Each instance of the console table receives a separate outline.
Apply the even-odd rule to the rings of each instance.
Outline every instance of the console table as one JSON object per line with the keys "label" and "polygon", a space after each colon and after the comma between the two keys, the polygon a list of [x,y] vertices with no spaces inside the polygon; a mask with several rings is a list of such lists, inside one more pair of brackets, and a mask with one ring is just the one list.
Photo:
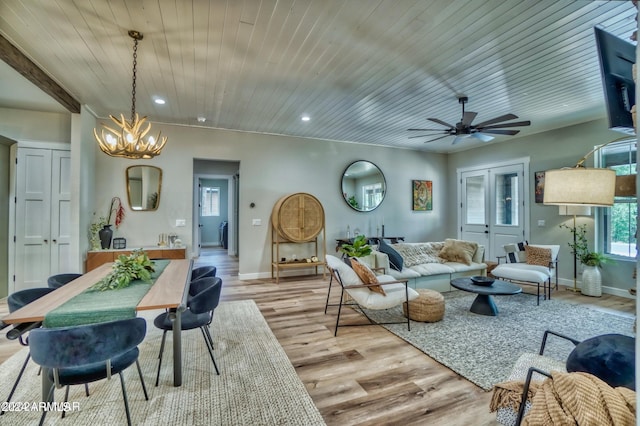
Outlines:
{"label": "console table", "polygon": [[[390,237],[384,236],[386,237],[367,237],[368,244],[378,244],[378,241],[383,238],[386,240],[390,240],[392,244],[403,242],[405,237]],[[338,251],[343,245],[348,244],[353,244],[354,238],[340,238],[336,240],[336,251]]]}
{"label": "console table", "polygon": [[[136,248],[131,248],[127,249],[115,249],[92,251],[88,251],[85,263],[85,273],[95,269],[103,264],[115,261],[119,255],[128,255],[133,252]],[[145,251],[150,259],[186,259],[186,248],[152,247],[139,247]]]}

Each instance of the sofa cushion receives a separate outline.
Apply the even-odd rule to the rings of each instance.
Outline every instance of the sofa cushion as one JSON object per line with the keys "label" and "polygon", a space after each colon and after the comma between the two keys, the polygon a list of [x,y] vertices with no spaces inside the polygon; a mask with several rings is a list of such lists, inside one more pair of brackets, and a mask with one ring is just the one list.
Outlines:
{"label": "sofa cushion", "polygon": [[473,262],[469,265],[457,262],[447,262],[446,265],[451,268],[452,268],[454,272],[462,272],[481,271],[486,270],[486,264]]}
{"label": "sofa cushion", "polygon": [[506,253],[507,257],[507,263],[519,263],[526,262],[526,254],[525,247],[529,243],[526,241],[516,243],[512,243],[504,245],[504,249]]}
{"label": "sofa cushion", "polygon": [[405,268],[406,267],[428,263],[443,263],[446,261],[438,256],[439,250],[434,248],[431,243],[398,243],[391,246],[402,256]]}
{"label": "sofa cushion", "polygon": [[[386,309],[394,307],[405,301],[406,301],[405,286],[403,283],[394,283],[392,284],[382,284],[386,294],[386,297],[378,293],[372,292],[365,288],[347,288],[346,291],[361,307],[368,309]],[[410,287],[406,289],[410,301],[418,297],[418,293]],[[379,281],[383,281],[379,276]]]}
{"label": "sofa cushion", "polygon": [[454,272],[454,270],[448,263],[444,264],[438,263],[424,263],[426,264],[416,265],[408,268],[419,273],[419,275],[424,276],[442,274],[450,274]]}
{"label": "sofa cushion", "polygon": [[[351,260],[351,266],[354,271],[360,279],[364,284],[378,284],[379,282],[376,276],[372,270],[365,264],[360,262],[357,258],[353,257]],[[384,289],[379,285],[369,287],[369,290],[382,294],[383,296],[386,295]]]}
{"label": "sofa cushion", "polygon": [[532,246],[527,244],[525,247],[526,259],[526,263],[530,265],[537,265],[544,266],[548,267],[551,262],[551,249]]}
{"label": "sofa cushion", "polygon": [[383,240],[385,239],[379,239],[379,245],[378,250],[383,253],[387,254],[389,259],[390,267],[398,271],[402,271],[403,267],[403,259],[401,255],[392,247]]}
{"label": "sofa cushion", "polygon": [[[329,267],[337,272],[342,283],[345,287],[357,285],[362,285],[363,283],[353,269],[347,265],[340,259],[334,256],[330,255],[326,255],[325,259]],[[363,290],[369,291],[367,288]]]}
{"label": "sofa cushion", "polygon": [[440,251],[439,256],[451,262],[458,262],[470,265],[478,246],[476,242],[452,239],[446,239],[443,249]]}
{"label": "sofa cushion", "polygon": [[551,275],[549,268],[537,265],[529,265],[525,263],[517,263],[513,264],[500,264],[490,272],[492,275],[498,278],[537,283],[542,283],[549,279]]}

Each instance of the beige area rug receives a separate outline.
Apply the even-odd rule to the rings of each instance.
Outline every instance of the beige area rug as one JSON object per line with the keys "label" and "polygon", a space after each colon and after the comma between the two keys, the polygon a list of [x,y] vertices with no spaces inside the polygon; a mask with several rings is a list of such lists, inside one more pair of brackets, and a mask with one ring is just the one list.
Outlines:
{"label": "beige area rug", "polygon": [[[125,371],[125,381],[131,411],[132,423],[139,425],[305,425],[325,425],[324,421],[286,355],[253,301],[222,302],[215,312],[214,321],[211,327],[215,345],[215,356],[222,375],[216,376],[200,330],[186,331],[183,335],[183,386],[172,387],[173,374],[171,338],[168,334],[159,386],[154,388],[158,352],[162,333],[153,326],[152,319],[159,313],[147,314],[148,324],[147,336],[141,346],[140,362],[149,395],[149,401],[145,401],[135,364]],[[126,419],[120,383],[117,374],[109,381],[105,380],[89,384],[91,395],[86,397],[82,386],[72,386],[69,401],[79,402],[79,411],[68,412],[63,420],[60,412],[48,412],[45,423],[60,425],[125,425]],[[41,378],[37,375],[38,367],[31,360],[12,400],[33,403],[41,400]],[[5,399],[27,352],[25,348],[0,366],[1,398]],[[0,424],[13,425],[33,425],[38,423],[41,412],[9,412],[0,417]],[[64,389],[56,390],[55,399],[60,402],[64,400]]]}

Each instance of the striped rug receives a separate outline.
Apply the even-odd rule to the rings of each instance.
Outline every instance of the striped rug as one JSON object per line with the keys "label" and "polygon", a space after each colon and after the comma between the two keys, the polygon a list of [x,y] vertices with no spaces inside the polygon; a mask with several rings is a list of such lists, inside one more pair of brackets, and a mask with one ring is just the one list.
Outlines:
{"label": "striped rug", "polygon": [[[173,375],[170,334],[168,335],[159,387],[154,387],[161,332],[153,326],[152,318],[159,313],[147,314],[148,326],[147,336],[141,346],[140,362],[149,395],[149,401],[145,401],[136,368],[132,366],[124,372],[133,425],[142,425],[305,425],[325,425],[322,418],[286,355],[253,301],[222,302],[215,312],[214,321],[211,327],[215,345],[215,357],[221,372],[221,376],[216,376],[200,330],[183,332],[183,385],[177,388],[172,385]],[[68,400],[77,404],[80,410],[67,412],[65,419],[61,419],[61,413],[52,411],[47,414],[46,424],[67,425],[126,425],[126,419],[119,378],[115,376],[109,381],[104,380],[89,385],[91,395],[87,399],[82,386],[73,386]],[[21,408],[29,408],[41,399],[41,383],[37,366],[31,360],[12,401],[26,403]],[[26,354],[26,348],[0,365],[1,401],[6,397]],[[23,425],[37,424],[41,413],[36,411],[6,412],[0,419],[0,424]],[[56,390],[55,399],[60,402],[64,399],[64,389]]]}

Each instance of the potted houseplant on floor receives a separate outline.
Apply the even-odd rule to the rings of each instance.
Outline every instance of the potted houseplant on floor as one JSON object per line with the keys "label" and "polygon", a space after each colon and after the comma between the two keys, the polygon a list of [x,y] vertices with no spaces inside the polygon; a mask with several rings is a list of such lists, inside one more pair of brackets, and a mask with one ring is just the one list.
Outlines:
{"label": "potted houseplant on floor", "polygon": [[574,241],[568,243],[572,250],[572,255],[573,253],[583,266],[582,276],[581,293],[590,296],[601,296],[601,273],[600,268],[602,265],[611,261],[609,257],[601,253],[589,250],[586,235],[586,224],[582,224],[575,227],[570,227],[564,224],[559,226],[569,229],[574,236]]}

